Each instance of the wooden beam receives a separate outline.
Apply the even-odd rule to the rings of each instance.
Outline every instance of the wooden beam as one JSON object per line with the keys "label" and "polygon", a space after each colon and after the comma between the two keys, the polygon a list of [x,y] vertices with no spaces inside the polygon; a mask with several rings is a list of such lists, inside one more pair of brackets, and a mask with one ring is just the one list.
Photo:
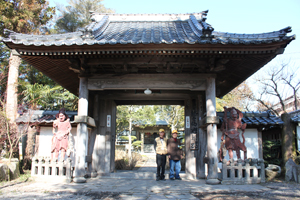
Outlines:
{"label": "wooden beam", "polygon": [[184,100],[117,100],[115,101],[117,105],[184,105]]}
{"label": "wooden beam", "polygon": [[205,75],[201,74],[200,75],[180,74],[174,75],[176,74],[140,74],[138,77],[134,74],[129,74],[120,76],[112,75],[96,76],[89,78],[88,89],[91,90],[139,90],[139,89],[143,90],[148,88],[154,90],[180,90],[203,91],[206,89],[206,79],[210,77],[214,77],[214,75],[209,74]]}

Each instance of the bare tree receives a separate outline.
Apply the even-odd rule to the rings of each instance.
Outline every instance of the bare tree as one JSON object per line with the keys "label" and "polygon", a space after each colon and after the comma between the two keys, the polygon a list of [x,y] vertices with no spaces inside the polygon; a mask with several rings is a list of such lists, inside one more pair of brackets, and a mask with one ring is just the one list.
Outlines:
{"label": "bare tree", "polygon": [[257,102],[268,110],[271,110],[278,115],[280,114],[274,105],[279,101],[280,109],[285,113],[287,113],[285,100],[286,100],[288,96],[294,96],[294,101],[295,109],[297,109],[297,93],[300,87],[300,79],[297,75],[297,71],[300,69],[295,68],[288,62],[284,63],[281,63],[279,66],[270,68],[261,74],[261,76],[256,78],[255,80],[259,87],[258,91],[253,95],[248,97],[253,100],[257,101]]}
{"label": "bare tree", "polygon": [[217,98],[216,104],[216,108],[218,112],[222,112],[224,106],[229,107],[235,107],[240,110],[243,111],[248,111],[253,110],[255,102],[251,99],[253,95],[253,91],[252,91],[250,86],[246,80],[239,85],[223,97],[222,98],[222,99]]}

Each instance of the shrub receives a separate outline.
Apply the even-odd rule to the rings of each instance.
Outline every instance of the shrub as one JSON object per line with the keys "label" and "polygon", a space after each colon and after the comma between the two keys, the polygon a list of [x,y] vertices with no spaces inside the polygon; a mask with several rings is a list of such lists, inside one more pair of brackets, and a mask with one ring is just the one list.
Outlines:
{"label": "shrub", "polygon": [[116,150],[115,153],[115,169],[118,170],[132,170],[136,165],[138,161],[142,159],[142,157],[139,153],[133,152],[132,152],[131,156],[132,154],[131,162],[130,160],[127,153],[125,151],[121,150]]}
{"label": "shrub", "polygon": [[273,141],[267,140],[263,142],[263,157],[266,165],[267,164],[273,164],[277,165],[282,166],[283,160],[282,162],[281,147],[281,141]]}

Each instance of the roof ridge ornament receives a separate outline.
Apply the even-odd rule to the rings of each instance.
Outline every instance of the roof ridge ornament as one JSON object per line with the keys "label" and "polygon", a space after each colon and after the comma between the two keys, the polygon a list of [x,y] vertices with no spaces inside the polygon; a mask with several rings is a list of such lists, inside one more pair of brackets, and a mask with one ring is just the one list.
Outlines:
{"label": "roof ridge ornament", "polygon": [[87,27],[83,28],[85,29],[79,30],[82,32],[82,36],[81,36],[83,40],[92,39],[94,39],[93,31]]}
{"label": "roof ridge ornament", "polygon": [[177,14],[127,14],[107,13],[99,13],[92,11],[90,11],[91,20],[94,22],[98,22],[102,21],[102,18],[106,16],[109,17],[109,18],[111,22],[120,21],[148,21],[185,21],[189,20],[189,15],[194,15],[198,21],[202,21],[205,22],[208,11],[208,10],[199,13],[195,13]]}

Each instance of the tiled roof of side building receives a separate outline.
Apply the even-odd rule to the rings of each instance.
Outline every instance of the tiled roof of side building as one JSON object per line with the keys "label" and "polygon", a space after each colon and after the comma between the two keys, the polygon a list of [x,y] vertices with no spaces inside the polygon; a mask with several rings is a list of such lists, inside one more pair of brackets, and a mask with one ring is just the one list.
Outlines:
{"label": "tiled roof of side building", "polygon": [[[243,120],[242,118],[242,123],[247,123],[247,125],[252,126],[279,126],[283,124],[283,122],[280,117],[273,115],[269,112],[247,112],[242,114],[244,114]],[[26,122],[42,124],[41,123],[47,124],[52,123],[55,119],[55,115],[59,112],[57,111],[53,111],[33,110],[28,110],[30,111],[26,112],[18,118],[17,118],[16,122],[19,123],[28,123]],[[77,112],[72,111],[68,111],[65,113],[69,116],[71,123],[74,123],[74,118],[77,114]],[[217,114],[220,118],[220,124],[222,124],[223,120],[224,112],[218,112]],[[162,120],[158,120],[156,125],[166,125],[168,124],[164,121]],[[300,114],[297,119],[299,120],[300,123]]]}
{"label": "tiled roof of side building", "polygon": [[[270,112],[244,112],[243,115],[242,123],[246,123],[248,127],[249,126],[278,126],[283,125],[284,122],[282,121],[280,117],[274,115]],[[224,112],[220,112],[216,115],[220,117],[220,124],[222,124],[224,115]]]}
{"label": "tiled roof of side building", "polygon": [[291,118],[291,121],[295,123],[300,123],[300,114],[296,115],[295,116]]}
{"label": "tiled roof of side building", "polygon": [[184,44],[182,43],[192,44],[257,44],[277,42],[285,40],[293,40],[296,36],[287,36],[287,33],[291,32],[291,27],[268,33],[254,34],[241,34],[221,32],[216,32],[212,26],[206,22],[207,10],[200,13],[184,14],[142,14],[128,15],[122,14],[104,14],[92,13],[91,19],[94,21],[86,27],[83,31],[62,34],[44,35],[33,35],[21,34],[6,30],[8,37],[1,39],[5,42],[11,42],[15,44],[33,45],[38,46],[85,45],[92,45],[97,44],[101,45],[130,44]]}
{"label": "tiled roof of side building", "polygon": [[[29,111],[25,112],[16,119],[16,123],[39,123],[37,124],[46,123],[44,124],[52,123],[56,119],[55,116],[59,111],[54,111],[36,110],[27,110]],[[74,123],[74,118],[76,114],[77,116],[77,112],[70,111],[66,111],[66,113],[70,119],[70,123]]]}

